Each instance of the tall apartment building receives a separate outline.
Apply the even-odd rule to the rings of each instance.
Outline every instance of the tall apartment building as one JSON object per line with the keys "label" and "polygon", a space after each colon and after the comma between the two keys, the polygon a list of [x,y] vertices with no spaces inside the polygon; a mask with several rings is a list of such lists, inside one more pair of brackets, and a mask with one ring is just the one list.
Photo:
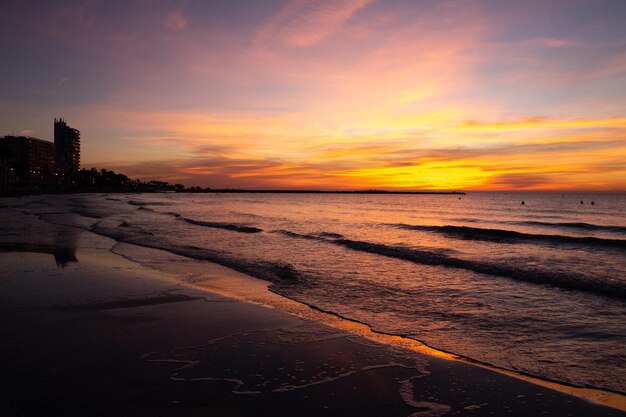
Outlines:
{"label": "tall apartment building", "polygon": [[28,191],[64,189],[71,188],[75,182],[76,175],[80,167],[80,132],[70,127],[61,119],[55,119],[54,130],[55,143],[35,138],[23,136],[7,136],[0,138],[0,191],[22,190]]}
{"label": "tall apartment building", "polygon": [[63,173],[66,179],[72,182],[76,174],[80,168],[80,132],[76,129],[70,128],[62,118],[54,119],[54,145],[56,149],[56,160],[58,169]]}

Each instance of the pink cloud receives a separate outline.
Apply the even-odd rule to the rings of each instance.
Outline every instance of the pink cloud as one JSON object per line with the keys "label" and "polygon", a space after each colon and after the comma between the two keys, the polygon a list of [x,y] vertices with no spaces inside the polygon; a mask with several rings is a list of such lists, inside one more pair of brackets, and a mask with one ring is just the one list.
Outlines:
{"label": "pink cloud", "polygon": [[542,46],[554,48],[570,47],[579,46],[585,46],[579,42],[575,42],[571,40],[558,38],[541,38],[536,40],[536,43]]}
{"label": "pink cloud", "polygon": [[315,44],[329,37],[339,30],[357,11],[369,4],[373,0],[337,0],[330,2],[321,2],[313,0],[291,0],[274,16],[261,27],[256,36],[255,41],[256,45],[263,48],[277,44],[294,47],[307,47]]}

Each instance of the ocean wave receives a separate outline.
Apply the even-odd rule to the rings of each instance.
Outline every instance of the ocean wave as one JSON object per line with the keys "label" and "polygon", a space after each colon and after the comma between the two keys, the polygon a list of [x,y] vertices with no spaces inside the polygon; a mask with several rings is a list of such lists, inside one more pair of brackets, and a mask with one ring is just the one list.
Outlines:
{"label": "ocean wave", "polygon": [[302,234],[282,229],[278,230],[273,230],[272,233],[276,233],[291,237],[298,238],[313,240],[323,241],[327,241],[329,239],[341,239],[345,237],[341,234],[330,232],[320,232],[308,234]]}
{"label": "ocean wave", "polygon": [[[146,235],[153,236],[155,235],[154,232],[141,228],[140,226],[134,225],[124,220],[118,225],[119,228],[123,228],[129,230],[127,231],[132,231],[131,233],[142,235]],[[98,223],[96,223],[96,227],[102,227],[102,224],[106,224],[110,221],[106,220],[105,220]]]}
{"label": "ocean wave", "polygon": [[331,232],[320,232],[316,234],[321,237],[334,238],[336,238],[340,239],[344,237],[343,235],[337,233]]}
{"label": "ocean wave", "polygon": [[493,276],[506,278],[530,283],[551,286],[563,289],[593,293],[614,298],[626,299],[626,286],[619,283],[609,282],[601,282],[581,274],[571,274],[534,269],[522,268],[508,264],[468,260],[454,257],[441,252],[398,246],[347,239],[343,238],[337,239],[327,239],[313,234],[301,234],[285,230],[273,231],[290,237],[322,241],[345,247],[352,250],[370,253],[391,258],[408,261],[419,264],[454,268],[467,270],[478,273]]}
{"label": "ocean wave", "polygon": [[540,242],[556,244],[567,244],[591,246],[606,246],[611,247],[626,248],[626,240],[589,237],[579,237],[559,235],[532,234],[500,229],[479,228],[466,226],[458,226],[450,225],[440,226],[412,225],[400,223],[402,224],[392,224],[396,227],[408,230],[415,230],[432,232],[463,239],[488,241],[495,242],[517,243]]}
{"label": "ocean wave", "polygon": [[[480,223],[484,222],[511,225],[529,226],[562,229],[572,229],[584,231],[592,231],[616,233],[626,234],[626,226],[610,225],[602,225],[580,222],[549,222],[529,220],[523,221],[501,221],[488,219],[484,220],[475,218],[470,218],[463,217],[459,218],[454,218],[450,220],[462,223]],[[562,217],[559,216],[530,216],[528,217],[552,218],[557,219]]]}
{"label": "ocean wave", "polygon": [[89,228],[93,232],[111,238],[117,241],[165,251],[192,259],[216,263],[239,272],[271,282],[284,285],[304,281],[301,275],[290,263],[279,261],[274,262],[255,259],[247,259],[235,256],[231,254],[211,249],[188,245],[175,245],[161,239],[156,240],[151,234],[133,226],[122,228],[116,227],[112,224],[101,222]]}
{"label": "ocean wave", "polygon": [[224,229],[244,233],[258,233],[264,230],[255,227],[237,224],[218,222],[204,221],[196,220],[180,216],[180,215],[172,214],[181,220],[194,225],[212,228]]}
{"label": "ocean wave", "polygon": [[167,212],[163,213],[160,213],[174,217],[189,224],[210,228],[214,228],[228,230],[243,233],[256,233],[263,232],[263,230],[259,228],[251,226],[233,223],[219,222],[198,220],[189,218],[183,216],[179,213],[175,212]]}
{"label": "ocean wave", "polygon": [[319,236],[313,235],[302,234],[286,230],[281,229],[279,230],[273,230],[272,233],[275,233],[284,235],[289,237],[306,239],[315,240],[326,240]]}
{"label": "ocean wave", "polygon": [[347,239],[329,240],[329,242],[354,250],[376,254],[392,258],[400,259],[420,264],[449,267],[468,270],[478,273],[509,278],[519,281],[552,286],[568,290],[577,290],[617,298],[626,299],[626,286],[612,282],[601,282],[581,274],[570,274],[523,268],[512,265],[462,259],[453,257],[440,253],[415,249]]}
{"label": "ocean wave", "polygon": [[511,224],[534,226],[548,227],[559,228],[566,228],[583,230],[588,231],[598,231],[618,233],[626,233],[626,226],[608,225],[600,225],[587,223],[577,222],[551,222],[529,221],[522,221],[520,222],[511,222]]}
{"label": "ocean wave", "polygon": [[126,203],[135,206],[145,206],[149,205],[156,206],[165,206],[172,205],[172,203],[165,202],[145,201],[133,200],[131,200]]}

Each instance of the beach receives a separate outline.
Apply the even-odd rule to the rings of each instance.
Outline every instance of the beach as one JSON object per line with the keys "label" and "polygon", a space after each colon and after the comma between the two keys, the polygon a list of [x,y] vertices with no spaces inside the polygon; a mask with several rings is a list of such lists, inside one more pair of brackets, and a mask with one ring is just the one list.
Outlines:
{"label": "beach", "polygon": [[89,223],[75,213],[55,211],[56,223],[45,222],[36,216],[23,214],[21,224],[4,215],[2,251],[0,255],[0,305],[2,320],[0,351],[0,414],[10,416],[50,415],[251,416],[273,415],[334,416],[442,416],[446,415],[507,416],[553,415],[558,416],[625,416],[623,396],[596,390],[586,396],[596,402],[581,398],[585,393],[574,389],[575,397],[548,387],[461,360],[443,352],[412,344],[405,337],[376,334],[367,326],[326,313],[268,291],[269,283],[204,260],[192,260],[171,253],[118,241],[86,230]]}
{"label": "beach", "polygon": [[501,417],[626,417],[626,0],[480,1],[403,0],[105,1],[8,1],[0,2],[0,300],[0,417],[94,416]]}

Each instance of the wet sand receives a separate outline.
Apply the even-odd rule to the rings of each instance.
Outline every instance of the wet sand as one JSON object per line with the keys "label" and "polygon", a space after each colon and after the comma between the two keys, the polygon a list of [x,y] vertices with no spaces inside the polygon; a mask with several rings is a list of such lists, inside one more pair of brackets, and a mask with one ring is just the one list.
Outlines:
{"label": "wet sand", "polygon": [[[429,355],[376,340],[276,309],[234,299],[245,292],[255,303],[272,305],[267,299],[276,297],[275,302],[295,303],[269,294],[266,299],[253,299],[262,283],[214,265],[197,263],[197,271],[180,271],[190,264],[178,264],[174,258],[162,260],[173,273],[155,271],[109,251],[154,257],[154,253],[128,245],[121,246],[108,239],[85,232],[80,235],[74,261],[58,266],[50,253],[18,252],[0,253],[0,370],[0,415],[5,416],[295,416],[617,416],[625,413],[477,366]],[[214,271],[212,281],[198,271]],[[211,288],[222,288],[222,295],[207,291]],[[231,290],[233,297],[223,295]]]}

